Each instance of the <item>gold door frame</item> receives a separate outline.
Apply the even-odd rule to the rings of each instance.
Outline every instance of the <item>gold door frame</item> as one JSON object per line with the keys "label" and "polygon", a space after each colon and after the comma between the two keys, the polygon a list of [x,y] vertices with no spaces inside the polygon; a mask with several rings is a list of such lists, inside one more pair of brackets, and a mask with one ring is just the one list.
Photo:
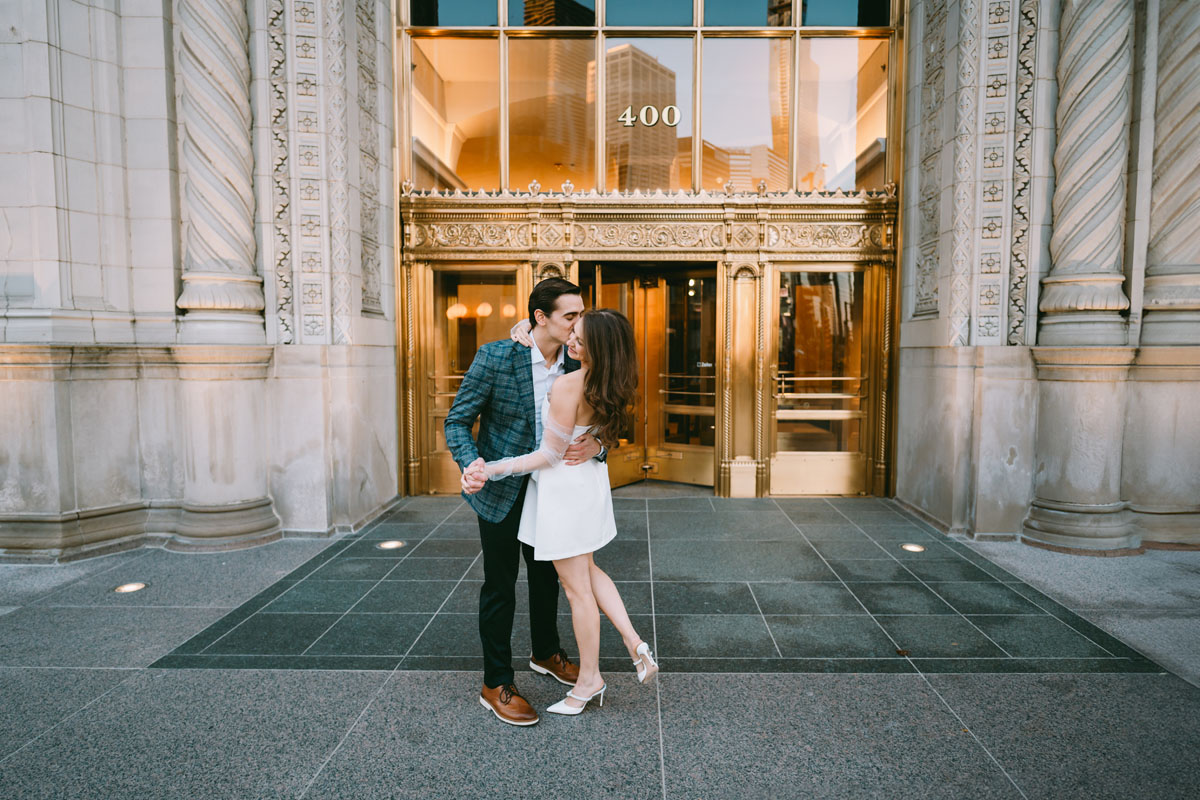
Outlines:
{"label": "gold door frame", "polygon": [[876,294],[888,310],[879,317],[883,344],[875,349],[879,391],[872,393],[868,413],[880,422],[872,442],[869,492],[886,493],[893,445],[889,442],[892,412],[886,389],[892,375],[891,316],[895,309],[894,238],[897,203],[895,193],[790,193],[770,196],[693,194],[634,196],[601,195],[595,192],[564,195],[496,193],[408,193],[400,197],[402,312],[396,323],[404,354],[402,395],[406,482],[410,494],[427,492],[431,486],[428,437],[420,421],[427,419],[420,370],[424,349],[432,345],[432,309],[426,308],[434,268],[461,269],[469,265],[491,270],[502,266],[518,270],[518,296],[526,296],[535,281],[553,275],[577,279],[579,261],[702,262],[717,263],[717,368],[715,490],[719,496],[762,496],[769,493],[773,427],[766,417],[773,404],[771,370],[775,356],[768,349],[777,322],[776,271],[807,263],[852,262],[880,265],[884,287]]}

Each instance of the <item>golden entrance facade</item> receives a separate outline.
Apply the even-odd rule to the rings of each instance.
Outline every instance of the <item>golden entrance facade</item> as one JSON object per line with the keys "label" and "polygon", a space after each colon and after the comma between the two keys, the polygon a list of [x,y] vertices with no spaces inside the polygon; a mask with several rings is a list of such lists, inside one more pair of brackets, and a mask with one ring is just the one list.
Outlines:
{"label": "golden entrance facade", "polygon": [[896,287],[893,239],[896,207],[893,195],[861,193],[853,196],[744,196],[606,197],[595,193],[567,196],[405,196],[401,202],[403,249],[400,289],[407,489],[413,493],[457,492],[459,471],[445,446],[441,423],[478,345],[506,336],[514,321],[527,315],[527,296],[535,281],[555,275],[580,283],[587,304],[621,309],[638,332],[641,390],[634,427],[608,458],[614,485],[648,478],[711,486],[721,496],[887,493],[890,458],[889,404]]}
{"label": "golden entrance facade", "polygon": [[889,493],[892,344],[897,286],[894,252],[901,124],[901,1],[815,3],[798,0],[667,0],[662,2],[501,0],[481,3],[400,3],[397,7],[397,169],[400,191],[399,306],[406,493],[458,492],[458,471],[445,447],[441,424],[478,345],[507,336],[536,280],[558,274],[582,285],[586,305],[619,308],[637,330],[642,381],[635,423],[608,459],[614,485],[650,478],[711,486],[719,496]]}

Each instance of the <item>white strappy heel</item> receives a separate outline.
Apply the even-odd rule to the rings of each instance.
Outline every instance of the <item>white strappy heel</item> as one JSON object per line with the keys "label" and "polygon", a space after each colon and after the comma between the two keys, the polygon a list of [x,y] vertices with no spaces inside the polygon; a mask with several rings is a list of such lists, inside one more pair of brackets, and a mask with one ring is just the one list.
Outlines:
{"label": "white strappy heel", "polygon": [[632,662],[637,666],[637,675],[639,682],[645,684],[652,680],[659,670],[658,664],[654,659],[650,651],[649,644],[643,641],[635,650],[639,657]]}
{"label": "white strappy heel", "polygon": [[567,693],[567,697],[583,702],[582,706],[577,707],[569,705],[565,699],[547,708],[547,712],[564,715],[578,715],[584,711],[591,699],[599,696],[599,704],[602,708],[603,702],[603,696],[606,689],[606,682],[598,690],[588,697],[582,697],[575,694],[570,689]]}

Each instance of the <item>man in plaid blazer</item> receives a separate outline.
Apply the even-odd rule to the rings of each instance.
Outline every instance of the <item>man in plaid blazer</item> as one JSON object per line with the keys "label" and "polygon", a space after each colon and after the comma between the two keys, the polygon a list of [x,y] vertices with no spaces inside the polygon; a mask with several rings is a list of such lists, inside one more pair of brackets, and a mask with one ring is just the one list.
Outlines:
{"label": "man in plaid blazer", "polygon": [[[534,348],[506,339],[481,346],[463,380],[443,426],[447,444],[463,475],[464,496],[478,516],[484,566],[484,583],[481,589],[479,625],[485,663],[480,702],[505,723],[530,726],[538,721],[538,714],[516,690],[512,666],[511,637],[515,608],[515,585],[522,552],[527,565],[532,649],[530,668],[546,675],[573,686],[579,671],[561,648],[557,627],[558,577],[552,562],[534,560],[532,548],[516,539],[529,475],[513,476],[497,481],[481,481],[477,474],[466,474],[466,467],[480,457],[488,461],[530,453],[539,445],[541,403],[555,377],[579,368],[579,363],[567,357],[565,343],[584,308],[578,285],[553,277],[539,283],[530,295],[529,310]],[[599,443],[588,434],[569,447],[564,461],[575,464],[603,454]],[[477,418],[480,424],[477,442],[470,433]]]}

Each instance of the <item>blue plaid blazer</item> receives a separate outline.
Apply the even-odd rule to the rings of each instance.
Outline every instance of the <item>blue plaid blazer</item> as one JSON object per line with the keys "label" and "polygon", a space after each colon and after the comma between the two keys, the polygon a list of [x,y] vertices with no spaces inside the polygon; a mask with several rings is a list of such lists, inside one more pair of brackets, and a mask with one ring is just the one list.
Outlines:
{"label": "blue plaid blazer", "polygon": [[[480,456],[489,461],[526,454],[536,449],[538,443],[535,439],[536,421],[530,349],[509,339],[486,344],[479,349],[461,384],[445,420],[444,429],[447,446],[461,470]],[[501,522],[511,511],[526,476],[512,476],[498,481],[488,481],[479,493],[463,496],[479,516],[491,522]],[[564,373],[580,368],[578,362],[564,355]],[[472,439],[471,430],[477,418],[480,422],[478,441]]]}

